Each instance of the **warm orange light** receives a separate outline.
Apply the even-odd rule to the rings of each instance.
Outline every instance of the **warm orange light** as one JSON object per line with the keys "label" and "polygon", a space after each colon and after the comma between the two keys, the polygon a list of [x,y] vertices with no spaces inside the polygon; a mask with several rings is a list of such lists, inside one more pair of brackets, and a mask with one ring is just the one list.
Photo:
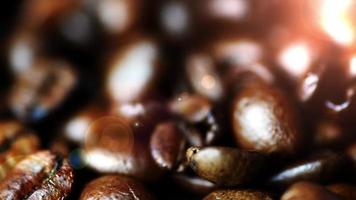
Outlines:
{"label": "warm orange light", "polygon": [[342,45],[349,45],[353,43],[355,39],[355,30],[350,21],[351,17],[350,16],[352,12],[353,0],[323,0],[321,7],[320,18],[321,16],[321,25],[325,32],[331,36],[336,42]]}
{"label": "warm orange light", "polygon": [[356,76],[356,55],[355,55],[351,58],[349,66],[349,71],[352,76]]}
{"label": "warm orange light", "polygon": [[279,63],[290,75],[294,77],[298,77],[304,74],[307,70],[311,63],[312,56],[311,53],[310,49],[305,43],[299,42],[301,43],[295,43],[289,46],[283,50],[282,51],[279,56]]}

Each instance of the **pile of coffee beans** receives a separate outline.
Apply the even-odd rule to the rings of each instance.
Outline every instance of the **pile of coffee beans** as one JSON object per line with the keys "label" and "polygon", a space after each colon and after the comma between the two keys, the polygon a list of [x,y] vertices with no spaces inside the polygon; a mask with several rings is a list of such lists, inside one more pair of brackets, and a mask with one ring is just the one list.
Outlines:
{"label": "pile of coffee beans", "polygon": [[91,0],[5,0],[6,6],[1,6],[0,33],[0,200],[48,200],[71,199],[87,200],[112,199],[132,200],[165,199],[246,200],[356,200],[356,16],[356,3],[351,0]]}

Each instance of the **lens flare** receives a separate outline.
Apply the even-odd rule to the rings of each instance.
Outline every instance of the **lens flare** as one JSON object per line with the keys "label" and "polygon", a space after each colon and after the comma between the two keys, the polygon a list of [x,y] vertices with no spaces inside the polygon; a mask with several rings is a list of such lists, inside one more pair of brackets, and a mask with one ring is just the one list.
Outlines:
{"label": "lens flare", "polygon": [[321,20],[320,22],[322,27],[327,34],[332,37],[334,41],[342,45],[348,46],[354,42],[355,38],[355,32],[354,28],[351,23],[351,16],[353,4],[353,0],[322,0],[320,15]]}

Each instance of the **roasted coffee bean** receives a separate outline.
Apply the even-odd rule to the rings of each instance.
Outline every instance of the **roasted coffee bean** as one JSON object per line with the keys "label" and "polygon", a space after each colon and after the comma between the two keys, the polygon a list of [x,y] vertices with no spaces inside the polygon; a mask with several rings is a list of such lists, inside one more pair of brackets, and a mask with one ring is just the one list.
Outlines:
{"label": "roasted coffee bean", "polygon": [[177,185],[185,190],[195,194],[204,194],[204,195],[216,189],[217,187],[217,185],[211,182],[206,180],[199,177],[191,176],[182,174],[178,174],[173,176],[173,179]]}
{"label": "roasted coffee bean", "polygon": [[38,150],[39,146],[39,140],[36,135],[34,135],[31,131],[27,130],[19,123],[15,121],[2,121],[0,124],[0,180],[2,180],[13,167],[27,155],[32,153]]}
{"label": "roasted coffee bean", "polygon": [[238,144],[245,149],[253,150],[270,153],[278,153],[286,155],[296,153],[300,147],[303,137],[299,125],[297,114],[289,99],[284,96],[282,92],[268,85],[260,83],[256,83],[244,87],[236,95],[232,105],[231,121],[234,131],[234,135]]}
{"label": "roasted coffee bean", "polygon": [[350,138],[349,134],[347,134],[343,127],[335,120],[321,120],[320,122],[316,122],[315,135],[313,136],[314,142],[317,146],[328,147],[330,147],[337,146],[346,142]]}
{"label": "roasted coffee bean", "polygon": [[73,180],[73,172],[67,161],[59,158],[47,151],[40,151],[26,157],[16,165],[12,171],[8,173],[4,180],[0,182],[0,198],[3,199],[15,200],[19,199],[46,199],[50,200],[63,199],[70,193]]}
{"label": "roasted coffee bean", "polygon": [[200,148],[192,147],[188,149],[186,154],[188,162],[192,169],[201,177],[219,185],[227,185],[229,186],[234,185],[245,184],[255,180],[257,180],[259,173],[263,166],[266,160],[266,156],[260,153],[248,151],[241,150],[236,148],[222,147],[208,147]]}
{"label": "roasted coffee bean", "polygon": [[327,189],[331,191],[339,196],[344,200],[352,200],[356,199],[356,187],[352,185],[344,184],[333,184],[328,186],[327,185]]}
{"label": "roasted coffee bean", "polygon": [[185,140],[183,135],[178,128],[173,122],[165,122],[157,125],[151,138],[150,143],[150,148],[151,154],[156,163],[161,167],[170,170],[175,167],[178,162],[184,154]]}
{"label": "roasted coffee bean", "polygon": [[235,189],[231,189],[229,190],[218,190],[213,192],[204,198],[204,200],[272,200],[273,198],[268,194],[263,192],[251,190]]}
{"label": "roasted coffee bean", "polygon": [[192,95],[185,93],[184,93],[175,98],[174,99],[170,104],[169,106],[171,111],[176,114],[180,116],[185,120],[189,122],[194,123],[200,122],[208,116],[212,109],[212,105],[211,104],[208,100],[201,96],[197,95]]}
{"label": "roasted coffee bean", "polygon": [[196,53],[198,54],[193,54],[188,57],[186,63],[186,72],[190,83],[195,92],[212,100],[216,101],[221,99],[224,94],[223,88],[222,81],[218,75],[215,64],[213,59],[207,55]]}
{"label": "roasted coffee bean", "polygon": [[151,181],[159,178],[161,174],[161,170],[152,159],[149,149],[149,134],[146,132],[142,132],[142,129],[146,129],[145,124],[139,121],[129,122],[124,118],[108,116],[98,119],[91,124],[86,133],[84,148],[85,152],[84,159],[89,166],[100,172],[107,173],[118,173],[138,178],[143,180],[147,180]]}
{"label": "roasted coffee bean", "polygon": [[159,75],[159,46],[155,41],[145,38],[139,38],[119,49],[112,59],[109,61],[106,82],[106,87],[108,95],[114,102],[123,103],[131,102],[146,97],[152,90]]}
{"label": "roasted coffee bean", "polygon": [[77,81],[75,72],[71,68],[69,64],[63,61],[43,59],[37,61],[27,70],[17,76],[10,95],[9,104],[15,115],[21,119],[27,121],[35,121],[40,120],[47,116],[53,110],[63,103],[63,102],[73,89]]}
{"label": "roasted coffee bean", "polygon": [[281,200],[342,200],[336,195],[329,191],[325,188],[319,185],[313,183],[307,182],[299,182],[294,184],[285,192],[281,198]]}
{"label": "roasted coffee bean", "polygon": [[273,176],[270,180],[270,184],[277,186],[283,187],[288,186],[296,182],[301,181],[325,182],[330,181],[336,178],[344,173],[348,171],[348,161],[345,156],[334,153],[327,152],[320,155],[317,155],[312,158],[302,161],[293,164],[287,167],[280,172]]}
{"label": "roasted coffee bean", "polygon": [[104,33],[108,34],[106,35],[117,36],[126,33],[133,28],[138,25],[140,16],[142,12],[141,8],[142,4],[141,0],[123,0],[125,1],[117,0],[84,0],[84,5],[92,11],[95,18],[99,23],[100,27]]}
{"label": "roasted coffee bean", "polygon": [[104,176],[96,179],[89,183],[84,189],[80,197],[80,200],[97,200],[101,199],[124,200],[146,200],[153,199],[153,196],[146,190],[142,184],[138,182],[133,179],[121,176],[110,175]]}

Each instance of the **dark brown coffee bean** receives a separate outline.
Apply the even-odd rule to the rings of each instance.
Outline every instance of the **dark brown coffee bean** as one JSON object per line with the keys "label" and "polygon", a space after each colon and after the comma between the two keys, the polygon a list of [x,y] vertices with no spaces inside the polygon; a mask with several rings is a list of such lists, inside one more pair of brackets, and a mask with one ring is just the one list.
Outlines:
{"label": "dark brown coffee bean", "polygon": [[322,121],[316,122],[316,128],[314,138],[314,143],[318,146],[329,147],[336,146],[339,144],[345,143],[350,136],[347,135],[346,130],[335,120],[320,120]]}
{"label": "dark brown coffee bean", "polygon": [[201,53],[199,54],[193,54],[188,57],[186,63],[186,72],[190,83],[193,89],[199,94],[212,100],[216,101],[221,99],[224,94],[222,82],[216,70],[216,67],[213,59],[207,55]]}
{"label": "dark brown coffee bean", "polygon": [[204,179],[200,178],[201,177],[190,176],[182,174],[178,174],[173,176],[173,179],[178,186],[182,188],[186,191],[188,191],[194,194],[206,194],[212,191],[218,187],[213,183]]}
{"label": "dark brown coffee bean", "polygon": [[331,191],[339,196],[344,200],[352,200],[356,199],[356,187],[352,185],[344,184],[333,184],[328,186],[327,185],[327,189]]}
{"label": "dark brown coffee bean", "polygon": [[153,199],[153,196],[146,190],[142,184],[138,182],[133,179],[125,177],[112,175],[107,175],[109,176],[104,176],[94,180],[87,185],[84,189],[80,197],[80,200],[98,200],[102,199],[123,200],[146,200]]}
{"label": "dark brown coffee bean", "polygon": [[75,72],[71,68],[69,64],[63,61],[55,60],[48,60],[44,59],[37,61],[27,70],[17,76],[16,81],[11,91],[9,103],[12,110],[20,119],[32,121],[42,119],[61,104],[73,89],[77,81]]}
{"label": "dark brown coffee bean", "polygon": [[332,180],[338,177],[341,173],[345,173],[347,169],[348,162],[345,156],[332,153],[324,153],[303,161],[301,161],[293,164],[283,170],[275,175],[270,179],[270,183],[273,185],[285,187],[299,181],[303,181],[324,182]]}
{"label": "dark brown coffee bean", "polygon": [[113,102],[123,103],[135,101],[148,95],[153,88],[153,86],[159,75],[159,48],[156,42],[152,41],[151,39],[139,38],[128,44],[127,44],[117,51],[116,55],[109,61],[108,70],[106,80],[106,88],[109,96]]}
{"label": "dark brown coffee bean", "polygon": [[178,128],[173,122],[165,122],[157,125],[151,138],[150,143],[150,148],[151,154],[156,163],[161,167],[170,170],[176,166],[177,162],[181,159],[184,154],[185,140],[183,135]]}
{"label": "dark brown coffee bean", "polygon": [[266,159],[266,157],[262,154],[255,152],[246,151],[235,148],[223,147],[210,147],[200,148],[192,147],[188,149],[186,154],[188,162],[192,169],[201,177],[215,183],[219,185],[237,185],[247,183],[252,181],[256,179]]}
{"label": "dark brown coffee bean", "polygon": [[118,173],[134,177],[145,180],[155,180],[159,178],[162,171],[160,169],[155,163],[152,158],[149,149],[149,138],[150,134],[146,132],[142,132],[142,129],[146,129],[145,123],[140,123],[143,121],[138,121],[128,122],[125,118],[117,117],[103,117],[93,122],[88,129],[86,133],[86,137],[84,146],[85,150],[84,160],[88,163],[89,166],[100,172],[107,173]]}
{"label": "dark brown coffee bean", "polygon": [[42,151],[28,156],[16,165],[14,169],[10,172],[0,184],[0,198],[5,200],[10,199],[14,200],[27,198],[30,199],[49,199],[47,200],[63,199],[67,196],[71,189],[73,181],[73,172],[67,161],[56,158],[56,156],[47,151]]}
{"label": "dark brown coffee bean", "polygon": [[36,135],[34,135],[31,131],[27,130],[19,123],[15,121],[2,121],[0,124],[0,180],[2,180],[13,167],[27,155],[32,153],[38,150],[39,146],[39,140]]}
{"label": "dark brown coffee bean", "polygon": [[341,200],[338,196],[329,191],[325,188],[319,185],[313,183],[305,182],[299,182],[294,184],[285,192],[281,198],[281,200]]}
{"label": "dark brown coffee bean", "polygon": [[174,99],[170,104],[169,106],[171,111],[176,114],[182,117],[183,119],[188,121],[192,123],[200,122],[208,116],[212,109],[212,105],[211,104],[208,100],[201,96],[197,95],[192,95],[185,93],[184,93],[175,98]]}
{"label": "dark brown coffee bean", "polygon": [[286,155],[296,153],[302,141],[302,135],[298,122],[297,114],[293,106],[287,98],[279,90],[261,83],[256,83],[245,87],[238,92],[233,102],[231,116],[232,120],[232,124],[234,131],[234,135],[238,144],[245,149],[253,150],[270,153],[280,153]]}
{"label": "dark brown coffee bean", "polygon": [[235,189],[232,189],[228,190],[218,190],[211,193],[203,199],[206,200],[272,200],[273,198],[268,194],[263,192],[251,190]]}

